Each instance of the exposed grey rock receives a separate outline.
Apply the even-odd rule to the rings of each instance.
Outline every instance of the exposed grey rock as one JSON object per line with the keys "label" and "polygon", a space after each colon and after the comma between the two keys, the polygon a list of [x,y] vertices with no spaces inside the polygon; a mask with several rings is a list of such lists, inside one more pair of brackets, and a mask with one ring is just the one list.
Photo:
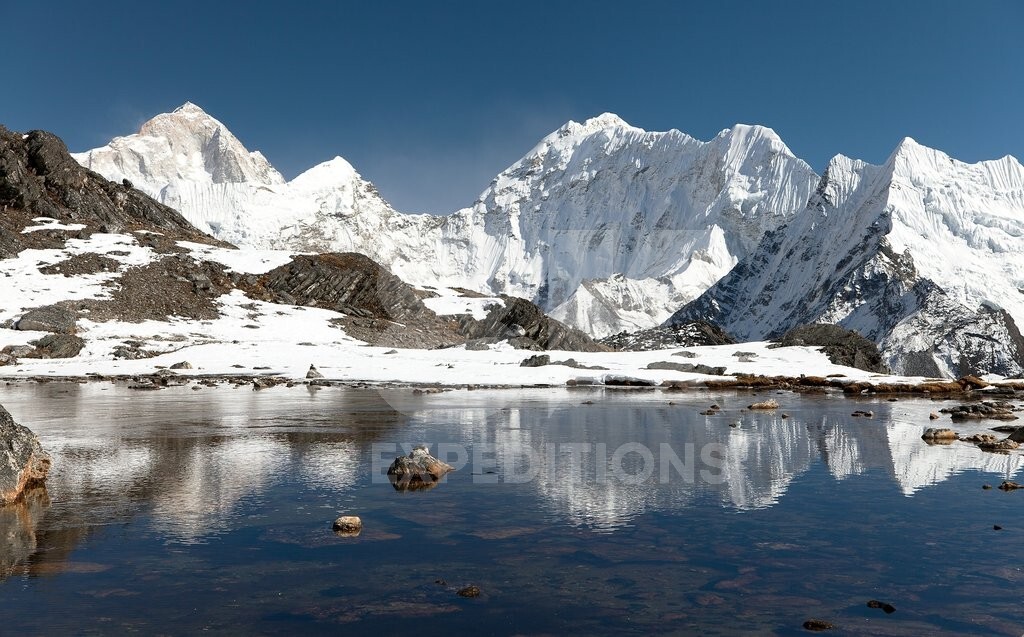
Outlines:
{"label": "exposed grey rock", "polygon": [[736,342],[732,337],[715,324],[705,321],[692,321],[676,325],[655,327],[634,332],[623,332],[600,339],[598,342],[619,351],[644,351],[673,348],[732,344]]}
{"label": "exposed grey rock", "polygon": [[71,358],[76,357],[85,346],[84,340],[77,336],[66,334],[48,334],[42,338],[31,342],[36,348],[28,357],[53,359],[56,358]]}
{"label": "exposed grey rock", "polygon": [[324,378],[323,374],[318,371],[312,363],[307,371],[306,378],[309,379],[322,379]]}
{"label": "exposed grey rock", "polygon": [[520,364],[521,367],[537,367],[549,365],[551,360],[549,355],[545,354],[533,355],[523,360]]}
{"label": "exposed grey rock", "polygon": [[0,405],[0,505],[8,504],[18,500],[26,489],[43,484],[51,465],[51,459],[42,449],[37,438],[28,428],[14,422],[10,414]]}
{"label": "exposed grey rock", "polygon": [[584,333],[547,316],[538,306],[524,299],[506,296],[502,296],[504,303],[491,306],[486,317],[479,321],[467,315],[459,318],[460,331],[467,339],[491,338],[506,339],[515,347],[526,349],[595,352],[610,351],[608,347],[600,344]]}
{"label": "exposed grey rock", "polygon": [[721,376],[725,374],[727,368],[719,366],[714,367],[701,364],[679,363],[668,361],[657,361],[648,364],[646,369],[659,370],[669,370],[682,372]]}
{"label": "exposed grey rock", "polygon": [[16,324],[16,329],[23,331],[41,331],[62,334],[74,334],[76,330],[76,316],[74,312],[60,305],[49,305],[30,310],[24,314]]}
{"label": "exposed grey rock", "polygon": [[175,363],[170,366],[170,369],[174,370],[183,369],[192,369],[193,367],[190,362],[184,361],[180,361],[182,362]]}

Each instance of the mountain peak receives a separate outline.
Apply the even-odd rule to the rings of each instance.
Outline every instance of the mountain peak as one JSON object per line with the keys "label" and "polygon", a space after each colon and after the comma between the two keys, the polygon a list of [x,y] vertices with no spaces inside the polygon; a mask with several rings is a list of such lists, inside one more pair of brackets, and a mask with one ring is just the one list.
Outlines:
{"label": "mountain peak", "polygon": [[174,114],[182,114],[207,115],[207,113],[200,107],[191,101],[187,101],[173,111]]}
{"label": "mountain peak", "polygon": [[629,124],[616,114],[610,112],[606,112],[588,119],[583,122],[583,127],[589,129],[598,129],[618,127],[631,127]]}

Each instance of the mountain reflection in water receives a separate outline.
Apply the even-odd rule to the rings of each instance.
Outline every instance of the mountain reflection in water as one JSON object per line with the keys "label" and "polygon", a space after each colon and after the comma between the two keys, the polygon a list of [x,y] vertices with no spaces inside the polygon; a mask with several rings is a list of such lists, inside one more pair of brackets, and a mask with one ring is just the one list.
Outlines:
{"label": "mountain reflection in water", "polygon": [[[604,532],[623,528],[645,513],[685,509],[698,499],[738,511],[762,509],[779,503],[793,482],[820,461],[837,482],[873,471],[884,471],[905,496],[960,472],[978,470],[1012,478],[1021,468],[1021,454],[991,455],[966,444],[928,446],[919,439],[934,403],[921,400],[873,403],[874,419],[849,417],[856,403],[841,397],[782,395],[786,413],[744,411],[751,395],[699,393],[672,397],[681,404],[668,405],[663,394],[595,392],[596,405],[579,405],[585,394],[559,390],[536,392],[457,392],[406,400],[399,411],[372,390],[331,389],[313,393],[280,389],[256,392],[223,388],[198,392],[176,389],[140,395],[109,384],[10,386],[0,399],[18,421],[35,430],[55,462],[46,490],[0,511],[0,578],[9,575],[38,552],[68,551],[94,527],[123,523],[145,514],[151,533],[168,543],[203,543],[237,525],[241,502],[258,511],[267,489],[285,483],[339,497],[373,484],[371,458],[374,443],[494,445],[493,472],[469,465],[446,479],[499,493],[528,469],[530,478],[516,488],[532,494],[534,508],[556,521]],[[607,477],[609,454],[624,445],[640,445],[658,454],[665,444],[683,459],[691,448],[694,473],[681,475],[673,466],[664,481],[658,469],[643,483],[631,484]],[[710,444],[722,450],[717,467],[701,463],[702,450]],[[701,416],[698,410],[714,401],[723,407],[721,415]],[[524,454],[533,451],[530,468],[524,465]],[[712,479],[702,478],[701,469],[710,469]],[[44,546],[47,541],[64,542],[65,546]],[[597,443],[606,451],[599,459]]]}

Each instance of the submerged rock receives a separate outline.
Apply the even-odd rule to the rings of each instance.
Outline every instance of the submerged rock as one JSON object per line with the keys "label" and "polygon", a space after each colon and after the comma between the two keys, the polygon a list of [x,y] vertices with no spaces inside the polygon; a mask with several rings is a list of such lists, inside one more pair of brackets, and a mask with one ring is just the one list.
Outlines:
{"label": "submerged rock", "polygon": [[834,625],[827,621],[816,619],[809,619],[803,623],[803,628],[810,631],[822,631],[834,628]]}
{"label": "submerged rock", "polygon": [[42,449],[37,438],[28,428],[14,422],[10,414],[0,405],[0,505],[12,503],[18,500],[27,488],[43,485],[51,464],[51,459]]}
{"label": "submerged rock", "polygon": [[389,467],[387,474],[394,488],[401,491],[432,488],[449,472],[453,471],[454,467],[443,462],[432,456],[426,446],[419,446],[406,456],[397,457]]}

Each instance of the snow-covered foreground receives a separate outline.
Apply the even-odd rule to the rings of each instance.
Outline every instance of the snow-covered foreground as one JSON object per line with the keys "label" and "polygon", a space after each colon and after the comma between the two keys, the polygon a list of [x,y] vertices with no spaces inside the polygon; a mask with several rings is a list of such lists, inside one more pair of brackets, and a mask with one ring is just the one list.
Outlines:
{"label": "snow-covered foreground", "polygon": [[[841,374],[851,379],[887,382],[898,379],[834,365],[812,347],[769,348],[766,342],[724,346],[686,348],[693,356],[674,356],[679,350],[610,353],[548,352],[553,362],[572,358],[582,365],[607,368],[602,370],[579,369],[562,365],[523,368],[520,363],[535,352],[515,349],[503,342],[481,351],[454,348],[433,350],[376,348],[350,337],[328,321],[341,316],[335,311],[254,301],[237,289],[219,298],[220,318],[199,321],[173,317],[167,321],[133,322],[78,320],[78,335],[87,342],[81,354],[71,359],[20,359],[17,364],[0,368],[0,376],[10,377],[145,374],[185,361],[192,367],[177,371],[184,375],[278,374],[291,379],[304,378],[311,363],[327,378],[332,380],[454,385],[513,385],[562,384],[577,378],[601,384],[608,377],[626,376],[653,381],[702,381],[711,378],[703,374],[647,369],[649,363],[666,362],[724,367],[726,374],[817,375]],[[71,299],[101,299],[107,297],[120,272],[162,257],[148,248],[142,247],[132,234],[95,234],[86,240],[70,239],[64,249],[29,250],[0,263],[5,292],[0,313],[0,323],[17,319],[28,309]],[[293,252],[266,250],[233,250],[186,242],[180,244],[197,259],[218,262],[239,273],[261,274],[289,261]],[[121,271],[69,276],[42,273],[40,269],[89,252],[117,260]],[[460,297],[448,288],[433,289],[443,296],[426,300],[439,315],[463,312],[479,315],[500,299]],[[41,332],[0,329],[0,347],[26,344],[45,335]],[[138,341],[137,348],[160,353],[155,357],[133,360],[116,359],[113,351],[127,340]],[[754,356],[737,357],[742,351]]]}

